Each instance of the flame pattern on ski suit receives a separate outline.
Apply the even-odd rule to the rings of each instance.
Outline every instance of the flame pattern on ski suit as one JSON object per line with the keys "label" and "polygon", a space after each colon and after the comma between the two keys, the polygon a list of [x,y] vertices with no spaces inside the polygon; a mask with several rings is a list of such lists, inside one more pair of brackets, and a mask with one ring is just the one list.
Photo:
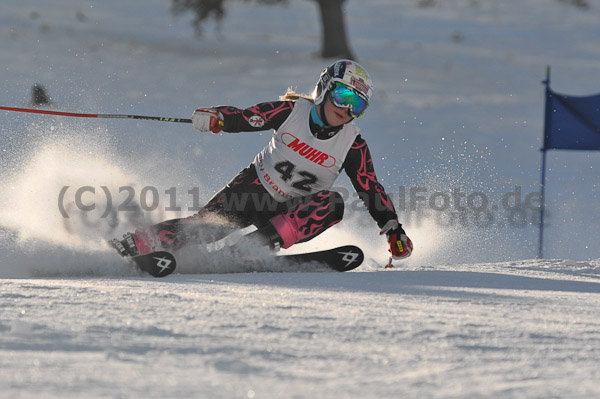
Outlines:
{"label": "flame pattern on ski suit", "polygon": [[344,207],[343,199],[339,193],[330,191],[322,191],[309,196],[282,203],[274,200],[258,180],[255,167],[251,165],[236,176],[233,180],[211,199],[199,213],[187,218],[168,220],[144,229],[137,230],[133,235],[138,251],[143,254],[161,249],[178,249],[187,242],[198,238],[199,231],[206,227],[206,223],[227,221],[239,227],[243,227],[254,224],[260,227],[272,222],[284,242],[283,248],[287,248],[296,243],[310,240],[343,219]]}
{"label": "flame pattern on ski suit", "polygon": [[288,248],[297,243],[307,241],[315,237],[342,220],[344,211],[343,203],[343,199],[339,193],[331,191],[324,190],[307,197],[300,201],[287,212],[276,216],[270,220],[283,241],[282,248]]}
{"label": "flame pattern on ski suit", "polygon": [[230,106],[215,107],[224,115],[224,125],[223,130],[230,133],[253,131],[260,131],[272,129],[277,129],[289,115],[293,109],[294,103],[289,101],[277,101],[258,104],[245,109],[240,109]]}
{"label": "flame pattern on ski suit", "polygon": [[363,200],[370,214],[381,229],[390,220],[397,220],[397,215],[391,199],[385,191],[382,185],[378,182],[374,168],[372,158],[369,149],[365,140],[359,135],[352,146],[344,163],[344,168],[352,183],[354,188]]}

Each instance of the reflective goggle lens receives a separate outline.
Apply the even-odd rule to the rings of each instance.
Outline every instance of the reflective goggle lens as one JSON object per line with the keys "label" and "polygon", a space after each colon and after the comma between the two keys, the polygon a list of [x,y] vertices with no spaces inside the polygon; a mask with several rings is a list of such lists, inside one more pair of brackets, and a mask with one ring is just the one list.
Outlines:
{"label": "reflective goggle lens", "polygon": [[335,88],[331,92],[330,97],[332,101],[337,107],[346,108],[350,108],[352,115],[355,117],[362,115],[368,106],[367,101],[361,97],[356,93],[352,90],[346,86],[342,85],[338,83]]}

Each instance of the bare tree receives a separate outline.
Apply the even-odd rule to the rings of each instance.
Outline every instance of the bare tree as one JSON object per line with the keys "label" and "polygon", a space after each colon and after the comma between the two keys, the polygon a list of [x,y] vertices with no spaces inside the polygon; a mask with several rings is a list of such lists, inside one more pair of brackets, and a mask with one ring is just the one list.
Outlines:
{"label": "bare tree", "polygon": [[[322,31],[322,41],[321,45],[320,56],[324,58],[347,58],[354,59],[353,53],[349,45],[347,37],[343,8],[344,4],[346,0],[312,0],[317,3],[321,19]],[[180,15],[189,11],[194,13],[195,17],[192,23],[199,37],[202,31],[202,23],[206,20],[211,18],[219,21],[225,17],[226,13],[225,3],[232,3],[237,0],[172,0],[172,12],[176,15]],[[238,0],[236,1],[253,2],[260,4],[270,5],[283,4],[288,4],[290,0]]]}
{"label": "bare tree", "polygon": [[321,16],[322,32],[322,39],[321,56],[324,58],[332,57],[353,59],[355,58],[348,42],[347,37],[343,8],[345,0],[317,0]]}

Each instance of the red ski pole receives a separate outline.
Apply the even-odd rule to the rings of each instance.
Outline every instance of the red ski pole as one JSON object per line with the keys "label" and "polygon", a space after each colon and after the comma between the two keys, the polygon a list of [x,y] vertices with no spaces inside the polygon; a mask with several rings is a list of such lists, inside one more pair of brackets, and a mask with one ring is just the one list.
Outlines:
{"label": "red ski pole", "polygon": [[160,117],[149,116],[133,115],[111,114],[94,114],[78,113],[54,111],[47,110],[33,109],[10,107],[6,107],[0,106],[0,110],[20,112],[65,116],[74,117],[97,118],[114,118],[127,119],[150,120],[168,122],[193,123],[191,119],[182,118]]}

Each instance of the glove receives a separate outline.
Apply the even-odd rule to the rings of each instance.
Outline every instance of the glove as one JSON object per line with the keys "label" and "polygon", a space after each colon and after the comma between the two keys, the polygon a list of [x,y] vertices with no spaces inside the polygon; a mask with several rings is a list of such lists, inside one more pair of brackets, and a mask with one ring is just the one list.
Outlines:
{"label": "glove", "polygon": [[209,131],[215,134],[220,132],[224,124],[223,116],[220,112],[213,108],[200,108],[193,112],[192,119],[192,123],[195,128],[200,131],[207,132]]}
{"label": "glove", "polygon": [[390,247],[389,251],[390,251],[393,259],[403,259],[407,258],[412,254],[413,246],[412,241],[407,236],[401,225],[395,220],[390,220],[381,230],[380,234],[386,234]]}

